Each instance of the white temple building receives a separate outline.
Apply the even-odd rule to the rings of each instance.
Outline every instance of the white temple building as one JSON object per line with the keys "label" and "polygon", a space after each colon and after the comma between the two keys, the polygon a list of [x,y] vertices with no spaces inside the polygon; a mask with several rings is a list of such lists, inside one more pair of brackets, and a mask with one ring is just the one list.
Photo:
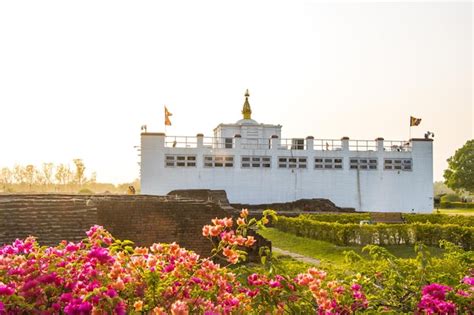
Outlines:
{"label": "white temple building", "polygon": [[305,198],[327,198],[340,207],[352,207],[359,211],[396,212],[433,212],[433,139],[411,139],[407,141],[387,141],[382,138],[371,140],[352,140],[347,137],[338,140],[316,139],[312,137],[287,139],[281,137],[281,125],[259,123],[251,118],[251,108],[248,100],[249,96],[247,91],[242,112],[244,118],[230,124],[220,124],[215,128],[213,137],[204,137],[201,133],[191,137],[171,137],[161,133],[141,133],[141,194],[164,195],[173,190],[182,189],[202,189],[225,190],[231,203],[258,204],[293,201]]}

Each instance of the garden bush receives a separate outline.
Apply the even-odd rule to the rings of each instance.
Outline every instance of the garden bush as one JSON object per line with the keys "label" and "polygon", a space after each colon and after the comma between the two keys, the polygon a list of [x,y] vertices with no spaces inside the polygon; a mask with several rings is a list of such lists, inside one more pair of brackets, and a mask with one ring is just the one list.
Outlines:
{"label": "garden bush", "polygon": [[78,194],[87,195],[94,195],[95,193],[91,190],[87,188],[83,188],[79,190],[78,193]]}
{"label": "garden bush", "polygon": [[[474,226],[474,216],[453,215],[441,214],[401,214],[406,223],[413,223],[418,222],[422,223],[445,224],[454,224],[466,226]],[[315,221],[324,222],[335,222],[343,224],[353,223],[354,224],[359,224],[363,220],[370,220],[371,218],[369,213],[358,213],[354,214],[302,214],[300,217]]]}
{"label": "garden bush", "polygon": [[447,209],[459,208],[464,209],[474,209],[474,203],[472,202],[441,202],[439,206],[440,208]]}
{"label": "garden bush", "polygon": [[352,224],[354,223],[343,224],[336,222],[321,222],[303,217],[294,218],[279,216],[277,221],[273,223],[274,227],[282,231],[292,233],[296,235],[330,242],[337,245],[366,245],[370,244],[387,245],[414,244],[418,242],[432,246],[437,246],[441,240],[446,240],[469,250],[474,247],[474,227],[451,224],[441,224],[421,223],[417,222],[410,224],[384,224],[366,225]]}
{"label": "garden bush", "polygon": [[343,213],[339,214],[304,214],[300,216],[303,217],[316,221],[327,222],[336,222],[345,224],[346,223],[357,223],[357,224],[362,220],[370,220],[370,214],[368,213],[352,213],[350,214]]}
{"label": "garden bush", "polygon": [[453,224],[465,226],[474,226],[474,216],[455,215],[439,214],[404,214],[403,217],[406,223],[413,223],[417,222],[421,223],[444,224]]}
{"label": "garden bush", "polygon": [[447,194],[441,197],[441,203],[448,202],[460,202],[461,200],[460,196],[456,194],[450,193],[452,194]]}
{"label": "garden bush", "polygon": [[414,249],[417,254],[416,259],[406,259],[395,257],[384,248],[374,245],[367,245],[362,251],[368,253],[368,257],[364,258],[352,251],[346,252],[346,265],[329,267],[328,274],[337,279],[341,279],[355,277],[362,286],[368,300],[368,309],[377,313],[402,314],[410,313],[423,314],[471,314],[474,310],[474,301],[473,290],[474,281],[472,267],[474,263],[474,252],[467,251],[449,242],[443,241],[439,244],[445,251],[441,257],[432,258],[424,245],[416,244]]}

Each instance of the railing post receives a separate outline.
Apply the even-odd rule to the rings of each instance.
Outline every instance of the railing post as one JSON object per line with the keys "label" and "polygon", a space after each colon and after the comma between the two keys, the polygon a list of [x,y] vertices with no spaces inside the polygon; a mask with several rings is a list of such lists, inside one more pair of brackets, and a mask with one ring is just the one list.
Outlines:
{"label": "railing post", "polygon": [[240,134],[236,134],[234,137],[234,149],[241,149],[241,136]]}
{"label": "railing post", "polygon": [[379,137],[375,139],[376,143],[376,151],[383,152],[384,150],[384,138],[380,137]]}
{"label": "railing post", "polygon": [[196,147],[198,148],[202,148],[203,146],[203,141],[204,135],[200,133],[196,135],[197,141]]}
{"label": "railing post", "polygon": [[280,141],[277,135],[272,135],[271,138],[271,149],[274,150],[278,149],[280,145]]}
{"label": "railing post", "polygon": [[341,140],[341,146],[343,151],[349,151],[349,137],[342,137]]}
{"label": "railing post", "polygon": [[314,149],[314,137],[312,136],[308,136],[306,139],[306,150],[308,150],[313,151]]}

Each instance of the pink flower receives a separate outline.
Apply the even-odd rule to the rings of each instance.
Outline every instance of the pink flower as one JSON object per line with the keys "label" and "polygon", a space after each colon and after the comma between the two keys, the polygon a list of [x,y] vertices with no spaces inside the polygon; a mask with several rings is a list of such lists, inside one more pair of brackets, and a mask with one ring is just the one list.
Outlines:
{"label": "pink flower", "polygon": [[362,287],[358,284],[356,283],[352,285],[351,288],[353,291],[359,291],[361,288]]}
{"label": "pink flower", "polygon": [[11,287],[3,284],[2,285],[0,281],[0,295],[13,295],[15,291],[14,288]]}
{"label": "pink flower", "polygon": [[117,315],[126,315],[126,306],[124,302],[122,301],[120,301],[117,305],[114,310]]}
{"label": "pink flower", "polygon": [[113,298],[117,296],[117,292],[114,289],[110,288],[104,293],[111,298]]}
{"label": "pink flower", "polygon": [[188,305],[184,302],[180,300],[178,300],[171,305],[171,313],[174,315],[187,315],[189,314]]}
{"label": "pink flower", "polygon": [[462,281],[463,283],[471,286],[471,290],[474,290],[474,277],[470,277],[466,276]]}
{"label": "pink flower", "polygon": [[175,265],[172,263],[168,265],[163,269],[163,272],[168,273],[174,270],[175,269]]}
{"label": "pink flower", "polygon": [[109,254],[108,250],[104,248],[100,247],[95,247],[89,252],[88,257],[97,259],[100,263],[104,264],[115,261],[114,260],[114,258],[112,258]]}
{"label": "pink flower", "polygon": [[88,237],[92,237],[96,231],[100,229],[102,227],[98,225],[95,225],[91,227],[86,233],[86,234]]}
{"label": "pink flower", "polygon": [[66,251],[70,252],[74,252],[78,250],[81,247],[78,244],[70,243],[65,247]]}
{"label": "pink flower", "polygon": [[425,286],[422,290],[422,294],[425,295],[429,295],[435,298],[440,300],[444,300],[445,298],[446,292],[453,290],[450,287],[446,286],[436,283],[432,283],[432,284]]}

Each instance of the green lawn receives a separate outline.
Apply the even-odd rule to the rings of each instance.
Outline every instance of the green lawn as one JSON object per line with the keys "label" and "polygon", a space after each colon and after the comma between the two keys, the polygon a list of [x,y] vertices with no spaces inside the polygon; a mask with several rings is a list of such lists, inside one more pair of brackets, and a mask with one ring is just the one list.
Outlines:
{"label": "green lawn", "polygon": [[[439,209],[439,213],[443,214],[460,215],[467,215],[469,216],[474,215],[474,209],[466,209],[458,208],[454,208],[452,209]],[[438,210],[434,208],[433,213],[438,213]]]}
{"label": "green lawn", "polygon": [[[259,230],[259,234],[272,241],[273,246],[296,253],[331,263],[341,264],[344,260],[344,251],[353,250],[359,254],[366,255],[361,252],[362,246],[337,246],[331,243],[297,236],[293,234],[282,232],[274,228],[268,228],[264,230]],[[415,254],[413,246],[401,245],[385,246],[394,256],[405,258],[410,258],[415,257]],[[429,249],[432,255],[435,256],[442,254],[442,250],[431,246]]]}

